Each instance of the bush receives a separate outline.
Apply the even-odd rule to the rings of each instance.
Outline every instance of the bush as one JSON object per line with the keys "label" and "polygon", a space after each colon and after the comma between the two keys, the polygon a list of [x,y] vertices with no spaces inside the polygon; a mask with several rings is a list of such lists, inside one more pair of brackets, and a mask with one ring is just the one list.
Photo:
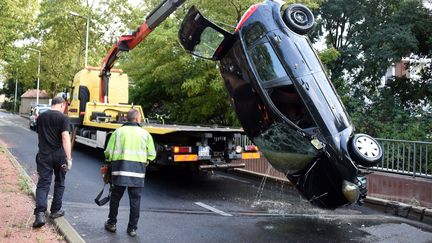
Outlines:
{"label": "bush", "polygon": [[19,111],[20,104],[21,104],[20,100],[17,100],[16,105],[16,109],[15,111],[13,110],[14,108],[14,101],[4,101],[1,107],[1,108],[6,110],[8,111],[17,112]]}

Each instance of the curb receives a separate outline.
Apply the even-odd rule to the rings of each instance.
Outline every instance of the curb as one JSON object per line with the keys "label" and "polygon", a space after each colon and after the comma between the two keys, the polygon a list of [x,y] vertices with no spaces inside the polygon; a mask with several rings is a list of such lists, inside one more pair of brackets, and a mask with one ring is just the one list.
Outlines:
{"label": "curb", "polygon": [[432,220],[432,209],[424,207],[416,206],[396,201],[393,201],[385,199],[373,197],[368,196],[365,200],[366,203],[379,206],[384,207],[386,214],[388,210],[393,212],[394,215],[403,217],[408,218],[410,215],[410,213],[414,213],[417,217],[413,219],[416,219],[423,222],[430,221]]}
{"label": "curb", "polygon": [[[419,221],[424,222],[432,221],[432,209],[430,208],[415,206],[396,201],[389,200],[370,196],[367,196],[364,200],[365,203],[382,207],[386,214],[388,210],[393,211],[394,215],[403,217],[408,218],[409,214],[412,213],[416,214],[417,217],[413,218]],[[237,168],[233,170],[236,173],[244,174],[256,177],[267,177],[270,181],[278,182],[287,183],[287,185],[294,186],[288,179],[281,178],[251,171],[243,169]]]}
{"label": "curb", "polygon": [[[55,225],[59,233],[64,237],[67,242],[72,243],[85,242],[83,238],[79,234],[65,218],[66,217],[61,217],[50,221]],[[0,147],[5,151],[6,155],[10,160],[15,168],[19,170],[20,175],[24,176],[27,183],[31,189],[33,198],[35,199],[36,193],[36,185],[21,165],[16,159],[4,145],[0,143]],[[49,208],[52,200],[50,198],[48,201],[48,208]]]}

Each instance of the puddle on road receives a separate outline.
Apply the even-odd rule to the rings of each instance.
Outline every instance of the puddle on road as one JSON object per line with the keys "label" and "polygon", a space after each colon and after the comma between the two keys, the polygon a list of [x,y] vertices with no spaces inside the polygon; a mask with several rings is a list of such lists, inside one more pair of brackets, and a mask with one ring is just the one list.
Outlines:
{"label": "puddle on road", "polygon": [[302,241],[309,242],[313,239],[320,240],[316,242],[346,242],[350,241],[355,242],[365,242],[364,240],[369,234],[348,223],[336,220],[323,218],[311,218],[297,217],[282,218],[259,222],[255,225],[268,233],[272,234],[283,235],[284,238],[289,239],[295,239],[295,241]]}
{"label": "puddle on road", "polygon": [[432,242],[432,231],[429,226],[413,225],[401,222],[399,218],[385,217],[365,217],[353,218],[348,216],[340,215],[336,217],[328,217],[334,211],[320,210],[325,213],[321,215],[308,212],[308,215],[292,215],[285,217],[273,218],[269,218],[256,223],[258,228],[267,233],[281,235],[287,239],[294,239],[308,242],[312,239],[319,239],[319,242],[375,242],[382,243],[405,242],[427,243]]}
{"label": "puddle on road", "polygon": [[398,223],[386,223],[388,224],[383,224],[366,227],[362,228],[361,230],[370,234],[367,238],[366,236],[367,241],[380,242],[408,242],[425,243],[432,242],[432,232],[426,232],[420,229],[404,223],[396,224]]}
{"label": "puddle on road", "polygon": [[[293,198],[295,199],[290,198],[290,200],[282,199],[278,200],[276,199],[256,200],[251,203],[250,207],[258,211],[264,211],[270,214],[274,214],[283,216],[286,215],[298,214],[301,215],[307,214],[308,215],[327,215],[336,213],[336,211],[331,211],[323,209],[318,208],[311,205],[307,201],[300,198]],[[354,212],[350,212],[350,214],[354,214]]]}

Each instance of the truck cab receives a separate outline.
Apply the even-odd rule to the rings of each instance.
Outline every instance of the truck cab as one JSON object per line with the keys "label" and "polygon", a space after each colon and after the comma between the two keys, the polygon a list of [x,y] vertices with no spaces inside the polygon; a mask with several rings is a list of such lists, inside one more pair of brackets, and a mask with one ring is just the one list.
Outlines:
{"label": "truck cab", "polygon": [[[88,123],[96,120],[96,119],[107,119],[121,121],[123,108],[120,112],[115,109],[94,110],[95,104],[99,102],[100,86],[99,82],[100,80],[99,74],[101,69],[94,67],[86,67],[77,73],[74,77],[71,93],[71,99],[68,111],[68,115],[73,123],[82,123],[80,122]],[[129,81],[128,76],[120,69],[113,69],[111,72],[111,78],[116,81],[110,84],[108,93],[109,95],[110,105],[128,105],[129,101],[128,99],[129,95],[128,91]],[[92,110],[90,114],[87,109]],[[141,113],[143,120],[144,118],[142,112]]]}

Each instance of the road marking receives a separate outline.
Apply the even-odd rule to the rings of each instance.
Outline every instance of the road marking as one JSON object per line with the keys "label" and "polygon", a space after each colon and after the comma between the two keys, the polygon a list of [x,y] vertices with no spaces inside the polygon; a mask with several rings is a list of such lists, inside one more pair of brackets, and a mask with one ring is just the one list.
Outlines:
{"label": "road marking", "polygon": [[226,213],[220,210],[210,206],[201,202],[195,202],[195,204],[211,211],[223,216],[229,216],[227,217],[234,216],[228,213]]}

